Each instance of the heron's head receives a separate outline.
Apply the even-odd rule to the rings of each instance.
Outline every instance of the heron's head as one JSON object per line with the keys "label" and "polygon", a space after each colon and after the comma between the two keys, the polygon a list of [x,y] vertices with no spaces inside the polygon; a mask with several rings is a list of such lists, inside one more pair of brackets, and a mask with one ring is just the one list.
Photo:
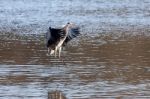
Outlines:
{"label": "heron's head", "polygon": [[71,26],[76,25],[74,23],[70,22],[69,22],[65,25],[67,26]]}

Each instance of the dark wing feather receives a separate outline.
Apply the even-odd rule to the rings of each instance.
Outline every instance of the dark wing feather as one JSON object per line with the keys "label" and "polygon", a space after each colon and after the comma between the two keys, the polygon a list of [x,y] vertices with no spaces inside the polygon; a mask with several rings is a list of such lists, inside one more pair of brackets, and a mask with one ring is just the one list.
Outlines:
{"label": "dark wing feather", "polygon": [[68,42],[79,35],[80,34],[79,27],[78,27],[74,25],[70,24],[69,26],[68,24],[68,29],[67,30],[68,34],[65,41],[63,42],[67,43]]}
{"label": "dark wing feather", "polygon": [[47,47],[53,46],[57,44],[57,43],[61,37],[62,29],[60,29],[50,28],[48,32],[47,33],[46,40],[47,38]]}

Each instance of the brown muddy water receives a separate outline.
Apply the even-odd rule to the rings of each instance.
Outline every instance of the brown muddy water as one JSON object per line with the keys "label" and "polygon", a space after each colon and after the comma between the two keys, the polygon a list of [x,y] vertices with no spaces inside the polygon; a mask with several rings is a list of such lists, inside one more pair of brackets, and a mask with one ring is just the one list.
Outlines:
{"label": "brown muddy water", "polygon": [[0,98],[3,99],[47,99],[49,92],[57,90],[61,91],[67,99],[146,99],[150,98],[150,48],[150,44],[149,37],[145,36],[131,36],[133,37],[124,36],[116,39],[111,36],[113,35],[100,35],[96,37],[86,37],[84,38],[80,37],[76,39],[79,43],[70,42],[63,50],[61,59],[51,56],[46,56],[47,51],[43,40],[27,39],[29,38],[23,40],[19,39],[10,39],[0,40]]}

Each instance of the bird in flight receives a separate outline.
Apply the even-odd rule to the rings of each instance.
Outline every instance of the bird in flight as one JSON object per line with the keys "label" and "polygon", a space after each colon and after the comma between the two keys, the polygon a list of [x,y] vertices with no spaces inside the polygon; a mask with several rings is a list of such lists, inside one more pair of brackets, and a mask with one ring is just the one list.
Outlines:
{"label": "bird in flight", "polygon": [[46,34],[46,45],[48,49],[48,55],[55,55],[55,57],[57,56],[57,52],[58,52],[58,56],[60,57],[61,51],[63,46],[64,46],[71,40],[76,37],[80,34],[79,27],[78,28],[75,24],[71,23],[67,23],[64,27],[60,28],[55,28],[49,27],[49,29],[47,33]]}

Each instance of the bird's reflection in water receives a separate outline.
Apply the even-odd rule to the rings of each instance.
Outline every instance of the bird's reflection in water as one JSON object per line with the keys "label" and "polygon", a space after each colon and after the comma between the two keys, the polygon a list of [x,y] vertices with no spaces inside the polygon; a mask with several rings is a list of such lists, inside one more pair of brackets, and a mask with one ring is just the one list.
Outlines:
{"label": "bird's reflection in water", "polygon": [[48,99],[67,99],[65,95],[60,91],[56,91],[58,90],[54,91],[48,92]]}

